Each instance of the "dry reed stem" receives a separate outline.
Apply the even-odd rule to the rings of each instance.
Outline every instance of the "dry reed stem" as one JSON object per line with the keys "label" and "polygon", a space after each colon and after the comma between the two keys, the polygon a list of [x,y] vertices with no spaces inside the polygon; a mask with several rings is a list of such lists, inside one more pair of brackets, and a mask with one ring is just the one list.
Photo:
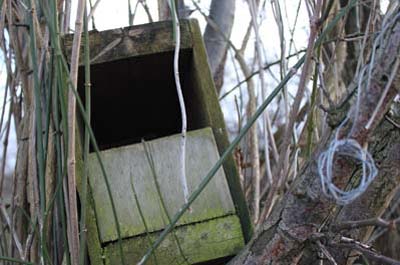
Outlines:
{"label": "dry reed stem", "polygon": [[67,167],[68,179],[68,192],[69,214],[69,221],[68,223],[70,227],[69,239],[69,243],[71,255],[71,261],[72,265],[79,265],[79,226],[76,191],[76,161],[75,154],[76,132],[75,119],[76,121],[76,99],[73,90],[77,85],[80,45],[83,26],[83,18],[85,6],[85,0],[78,0],[77,11],[75,26],[75,31],[73,41],[71,58],[70,77],[72,84],[68,92],[68,163]]}

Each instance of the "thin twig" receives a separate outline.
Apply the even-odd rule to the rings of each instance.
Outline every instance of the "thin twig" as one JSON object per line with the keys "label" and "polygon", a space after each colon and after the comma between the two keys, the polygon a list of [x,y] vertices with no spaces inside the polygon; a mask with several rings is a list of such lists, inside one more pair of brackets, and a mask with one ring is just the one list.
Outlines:
{"label": "thin twig", "polygon": [[[12,113],[12,106],[13,104],[11,102],[8,115],[8,119],[6,127],[6,131],[4,137],[3,144],[3,148],[1,164],[0,173],[0,198],[2,197],[3,185],[5,177],[5,170],[7,158],[8,144],[8,139],[9,141]],[[5,88],[6,90],[8,89],[6,88]]]}
{"label": "thin twig", "polygon": [[[20,257],[24,260],[24,254],[21,243],[18,236],[14,230],[11,237],[14,239],[15,246],[19,253]],[[0,208],[2,215],[10,229],[11,231],[11,221],[3,202],[2,202],[0,198]]]}
{"label": "thin twig", "polygon": [[344,248],[349,248],[353,250],[355,250],[361,253],[368,258],[380,264],[396,265],[400,265],[400,261],[395,260],[389,257],[382,255],[378,253],[370,246],[362,243],[353,239],[346,237],[341,237],[341,238],[339,243],[332,243],[333,246]]}
{"label": "thin twig", "polygon": [[[148,243],[148,247],[151,247],[152,243],[150,238],[150,234],[149,230],[148,225],[144,216],[144,214],[138,198],[137,193],[135,188],[133,176],[132,175],[130,179],[131,187],[132,191],[136,206],[145,229],[146,239]],[[154,263],[155,265],[159,265],[158,264],[156,253],[153,253]],[[150,166],[152,165],[150,160],[149,162]],[[145,143],[143,140],[143,145],[145,145]],[[145,151],[146,151],[146,147],[144,146]],[[148,156],[147,154],[146,152],[146,156]]]}
{"label": "thin twig", "polygon": [[337,263],[332,255],[324,245],[318,240],[316,242],[321,251],[326,257],[333,265],[337,265]]}
{"label": "thin twig", "polygon": [[[253,72],[247,77],[246,77],[235,85],[235,86],[230,89],[222,95],[219,98],[220,101],[233,92],[243,84],[247,82],[247,81],[260,73],[260,72],[261,71],[257,70]],[[267,70],[271,68],[271,67],[281,63],[281,59],[275,61],[270,63],[266,63],[263,67],[263,70]],[[284,58],[288,59],[298,56],[306,51],[305,49],[289,55]]]}
{"label": "thin twig", "polygon": [[[12,74],[10,71],[7,75],[6,87],[5,85],[4,90],[4,91],[2,107],[1,113],[0,124],[0,139],[1,137],[2,132],[3,128],[3,125],[4,119],[6,112],[5,107],[6,109],[8,94],[8,89],[10,81],[10,79]],[[5,54],[7,53],[5,49],[3,49],[3,50]],[[1,195],[1,190],[0,192],[0,197]],[[9,59],[6,60],[9,61]],[[8,68],[7,71],[8,73]],[[11,87],[10,90],[12,89]]]}
{"label": "thin twig", "polygon": [[[69,241],[72,265],[79,265],[79,232],[78,215],[76,191],[76,169],[75,171],[76,163],[75,153],[76,135],[76,126],[75,122],[76,118],[76,102],[75,95],[70,88],[68,95],[68,165],[67,169],[68,175],[68,195],[70,215],[69,223],[70,227],[70,236]],[[73,42],[71,58],[70,77],[73,87],[76,87],[78,75],[79,57],[83,19],[85,7],[85,0],[78,0],[77,11],[75,26],[75,32]]]}
{"label": "thin twig", "polygon": [[142,6],[147,16],[150,23],[154,22],[153,21],[149,8],[145,0],[138,0],[138,1]]}
{"label": "thin twig", "polygon": [[368,226],[374,226],[386,228],[392,228],[396,226],[398,224],[400,224],[400,218],[397,218],[393,220],[389,221],[387,221],[379,217],[378,218],[374,218],[356,221],[348,221],[337,224],[332,226],[332,230],[335,231],[348,230],[360,228]]}
{"label": "thin twig", "polygon": [[[80,240],[80,264],[84,265],[85,261],[87,240],[87,229],[86,225],[87,207],[88,200],[87,199],[88,185],[89,165],[88,167],[89,161],[88,159],[89,155],[90,143],[90,139],[87,127],[85,125],[84,132],[83,162],[84,164],[83,169],[83,173],[81,179],[81,188],[80,197],[81,201]],[[90,48],[88,26],[89,22],[87,16],[87,7],[85,7],[84,18],[84,58],[85,80],[85,105],[86,113],[84,114],[90,123],[91,117],[91,88],[90,65]]]}
{"label": "thin twig", "polygon": [[385,115],[385,119],[395,127],[398,129],[400,129],[400,124],[395,121],[387,115]]}
{"label": "thin twig", "polygon": [[69,29],[71,14],[71,0],[65,0],[65,4],[64,15],[62,20],[64,24],[62,25],[61,26],[61,32],[64,33],[68,33]]}
{"label": "thin twig", "polygon": [[94,14],[101,0],[97,0],[91,9],[87,17],[88,21],[88,24],[92,18],[93,19]]}
{"label": "thin twig", "polygon": [[392,83],[394,80],[397,74],[397,70],[399,69],[400,63],[400,58],[398,58],[395,63],[393,67],[393,69],[385,86],[385,88],[379,101],[370,118],[366,126],[364,127],[368,130],[371,126],[374,121],[376,116],[379,111],[381,111],[381,108],[388,92],[391,87]]}
{"label": "thin twig", "polygon": [[[281,60],[280,65],[280,79],[282,79],[287,70],[287,63],[285,59],[286,46],[284,25],[279,1],[275,0],[271,1],[272,12],[273,12],[278,29],[279,33],[280,47],[280,56]],[[286,86],[283,90],[283,94],[285,111],[285,118],[287,122],[289,119],[289,113],[290,105],[289,101],[288,90]]]}

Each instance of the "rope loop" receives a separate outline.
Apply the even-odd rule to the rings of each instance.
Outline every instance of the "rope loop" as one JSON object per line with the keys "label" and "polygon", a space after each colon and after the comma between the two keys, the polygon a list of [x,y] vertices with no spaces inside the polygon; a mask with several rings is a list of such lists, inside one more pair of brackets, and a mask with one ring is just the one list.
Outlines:
{"label": "rope loop", "polygon": [[[344,139],[338,140],[336,136],[336,139],[332,141],[328,149],[324,152],[322,152],[318,160],[318,172],[319,174],[323,192],[326,196],[335,200],[337,204],[344,205],[349,204],[363,193],[376,176],[378,171],[375,165],[375,163],[371,155],[367,150],[363,149],[357,141],[353,139]],[[355,160],[361,163],[362,167],[362,173],[360,181],[357,187],[346,191],[339,188],[333,182],[333,171],[335,164],[334,159],[340,157],[344,158],[347,157]]]}

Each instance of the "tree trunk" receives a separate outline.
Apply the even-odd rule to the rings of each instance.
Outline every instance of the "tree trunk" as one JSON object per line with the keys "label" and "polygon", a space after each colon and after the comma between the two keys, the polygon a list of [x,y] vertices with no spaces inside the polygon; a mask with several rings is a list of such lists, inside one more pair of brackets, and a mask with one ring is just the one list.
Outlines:
{"label": "tree trunk", "polygon": [[214,0],[211,2],[209,18],[213,20],[220,30],[219,32],[214,29],[211,25],[207,25],[205,30],[204,37],[205,44],[208,56],[209,63],[216,87],[218,95],[223,83],[224,69],[228,47],[228,44],[223,37],[220,32],[222,31],[228,39],[230,38],[234,20],[235,10],[235,0]]}
{"label": "tree trunk", "polygon": [[161,21],[170,19],[170,16],[168,4],[166,0],[158,0],[158,8],[159,20]]}
{"label": "tree trunk", "polygon": [[[170,20],[171,18],[170,10],[167,1],[171,1],[169,0],[158,0],[158,8],[159,20],[161,21],[166,20]],[[186,18],[190,15],[191,11],[185,6],[184,0],[175,0],[175,4],[177,9],[179,18]]]}

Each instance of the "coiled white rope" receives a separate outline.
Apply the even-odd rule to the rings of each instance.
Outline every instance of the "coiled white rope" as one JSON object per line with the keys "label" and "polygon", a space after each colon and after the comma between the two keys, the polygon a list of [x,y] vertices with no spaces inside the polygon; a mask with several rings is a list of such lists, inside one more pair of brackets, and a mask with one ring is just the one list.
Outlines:
{"label": "coiled white rope", "polygon": [[[336,134],[336,139],[332,141],[328,149],[319,156],[318,163],[318,170],[323,192],[326,196],[334,199],[337,204],[344,205],[349,204],[363,193],[376,176],[378,172],[373,159],[371,155],[368,151],[361,147],[357,141],[353,139],[338,139],[338,134]],[[358,186],[349,190],[342,190],[333,183],[334,173],[333,171],[335,159],[338,159],[339,157],[343,159],[347,157],[361,163],[362,167],[362,172]]]}

